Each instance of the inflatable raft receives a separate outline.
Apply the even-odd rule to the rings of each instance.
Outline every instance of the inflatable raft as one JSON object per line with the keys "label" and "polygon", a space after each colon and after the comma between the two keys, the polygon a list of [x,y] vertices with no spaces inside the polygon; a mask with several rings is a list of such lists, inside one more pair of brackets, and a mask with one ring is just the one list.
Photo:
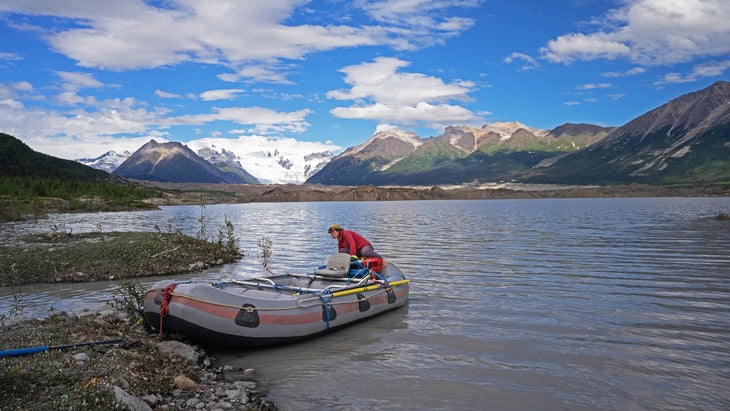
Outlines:
{"label": "inflatable raft", "polygon": [[144,319],[161,333],[178,333],[200,342],[217,346],[240,347],[262,346],[289,343],[311,338],[344,327],[405,305],[408,299],[409,281],[395,265],[388,263],[385,268],[380,268],[382,260],[352,260],[348,254],[336,254],[323,266],[309,274],[285,274],[212,283],[161,281],[153,285],[144,295]]}

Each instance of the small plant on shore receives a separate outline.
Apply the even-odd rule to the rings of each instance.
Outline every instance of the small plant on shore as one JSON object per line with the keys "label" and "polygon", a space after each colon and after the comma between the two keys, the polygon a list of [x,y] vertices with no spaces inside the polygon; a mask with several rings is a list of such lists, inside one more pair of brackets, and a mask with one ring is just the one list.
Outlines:
{"label": "small plant on shore", "polygon": [[234,227],[232,222],[228,218],[226,214],[224,217],[224,226],[219,229],[218,238],[218,244],[224,249],[226,253],[231,254],[241,254],[240,250],[238,246],[238,240],[234,234]]}
{"label": "small plant on shore", "polygon": [[262,265],[263,267],[267,267],[270,258],[272,254],[272,240],[266,236],[262,236],[258,243],[258,247],[260,248],[260,254]]}
{"label": "small plant on shore", "polygon": [[205,209],[205,205],[202,201],[202,195],[201,197],[200,216],[197,221],[198,221],[199,225],[199,229],[197,234],[197,238],[200,240],[205,240],[207,236],[206,225]]}
{"label": "small plant on shore", "polygon": [[126,279],[121,281],[118,291],[120,295],[116,296],[113,296],[113,301],[107,303],[111,306],[111,307],[121,314],[126,315],[130,322],[131,323],[137,322],[139,319],[143,318],[144,304],[144,290],[140,283],[133,280]]}
{"label": "small plant on shore", "polygon": [[717,220],[730,220],[730,215],[726,213],[719,213],[716,217]]}
{"label": "small plant on shore", "polygon": [[18,317],[22,315],[23,308],[22,305],[22,299],[19,289],[15,287],[11,287],[11,296],[13,300],[9,311],[8,316],[0,315],[0,324],[4,323],[5,319],[10,319],[14,317]]}

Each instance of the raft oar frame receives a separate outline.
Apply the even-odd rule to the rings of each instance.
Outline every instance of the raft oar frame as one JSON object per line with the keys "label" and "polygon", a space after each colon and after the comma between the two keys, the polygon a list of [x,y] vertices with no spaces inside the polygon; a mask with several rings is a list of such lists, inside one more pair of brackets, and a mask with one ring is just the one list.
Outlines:
{"label": "raft oar frame", "polygon": [[106,340],[90,342],[77,343],[65,345],[49,346],[42,346],[14,349],[4,350],[0,351],[0,358],[7,357],[28,355],[53,350],[66,350],[84,347],[86,346],[107,345],[123,344],[129,342],[129,340],[125,338],[122,339]]}

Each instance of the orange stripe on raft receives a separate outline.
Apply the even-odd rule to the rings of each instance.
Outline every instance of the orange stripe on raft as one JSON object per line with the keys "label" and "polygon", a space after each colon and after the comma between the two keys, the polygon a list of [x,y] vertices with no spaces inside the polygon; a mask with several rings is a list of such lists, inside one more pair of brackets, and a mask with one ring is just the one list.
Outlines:
{"label": "orange stripe on raft", "polygon": [[[234,320],[238,314],[240,310],[235,308],[213,304],[188,298],[184,295],[174,295],[171,300],[172,303],[186,306],[217,317]],[[322,311],[320,310],[313,312],[290,315],[282,314],[273,314],[264,310],[258,311],[260,321],[263,324],[278,324],[282,325],[303,324],[322,321]],[[338,313],[343,314],[359,310],[358,301],[356,300],[347,303],[335,304],[335,308]],[[383,304],[387,304],[387,294],[381,294],[367,299],[373,306]],[[402,298],[406,295],[407,289],[398,287],[395,291],[401,291],[396,293],[397,298]]]}
{"label": "orange stripe on raft", "polygon": [[[171,301],[172,303],[186,306],[217,317],[229,319],[233,321],[239,313],[240,309],[218,305],[206,302],[190,299],[183,295],[175,295]],[[258,311],[260,322],[263,324],[302,324],[321,321],[323,312],[319,310],[312,313],[289,315],[270,314],[263,310]]]}

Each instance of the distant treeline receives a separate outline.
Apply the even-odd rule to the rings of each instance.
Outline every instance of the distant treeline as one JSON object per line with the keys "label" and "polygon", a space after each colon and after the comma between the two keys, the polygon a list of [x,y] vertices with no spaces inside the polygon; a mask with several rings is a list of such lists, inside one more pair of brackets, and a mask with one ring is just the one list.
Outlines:
{"label": "distant treeline", "polygon": [[96,197],[112,201],[125,200],[135,201],[153,197],[161,197],[161,192],[157,189],[140,187],[121,181],[100,181],[57,178],[26,176],[0,176],[0,196],[7,196],[20,198],[25,197],[53,197],[66,199],[80,197]]}
{"label": "distant treeline", "polygon": [[16,138],[0,132],[0,221],[23,219],[29,216],[37,217],[49,212],[84,211],[107,211],[150,208],[155,207],[142,200],[162,196],[162,192],[157,189],[142,187],[130,181],[100,170],[94,169],[74,161],[62,159],[36,152]]}

